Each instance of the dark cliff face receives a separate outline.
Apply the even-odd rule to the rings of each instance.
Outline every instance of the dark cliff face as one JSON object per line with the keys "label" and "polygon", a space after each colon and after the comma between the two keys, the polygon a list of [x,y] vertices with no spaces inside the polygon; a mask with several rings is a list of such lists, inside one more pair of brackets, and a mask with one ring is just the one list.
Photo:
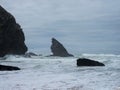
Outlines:
{"label": "dark cliff face", "polygon": [[69,54],[62,44],[59,42],[54,38],[52,38],[52,41],[51,50],[53,54],[53,56],[58,56],[65,57],[74,56],[71,54]]}
{"label": "dark cliff face", "polygon": [[3,56],[7,54],[19,54],[17,55],[21,54],[25,54],[25,53],[27,50],[27,48],[24,42],[25,41],[25,37],[23,32],[19,24],[17,24],[15,18],[8,12],[3,8],[0,6],[0,56]]}

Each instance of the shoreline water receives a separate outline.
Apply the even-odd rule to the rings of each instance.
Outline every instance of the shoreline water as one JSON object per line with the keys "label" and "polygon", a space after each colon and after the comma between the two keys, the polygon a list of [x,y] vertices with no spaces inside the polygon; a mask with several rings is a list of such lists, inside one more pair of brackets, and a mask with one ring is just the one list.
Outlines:
{"label": "shoreline water", "polygon": [[42,56],[27,58],[19,56],[8,56],[6,60],[0,60],[0,63],[3,64],[18,66],[22,69],[20,71],[6,72],[8,71],[2,72],[0,72],[0,81],[1,79],[0,85],[0,89],[7,90],[51,90],[55,90],[53,89],[60,90],[66,90],[70,89],[70,90],[74,89],[83,90],[115,90],[120,88],[118,88],[120,85],[119,75],[120,69],[119,65],[120,63],[120,56],[118,55],[104,55],[91,54],[93,55],[87,54],[82,55],[87,58],[89,58],[97,60],[101,62],[103,62],[107,65],[104,67],[77,67],[76,64],[76,59],[79,57],[46,57]]}

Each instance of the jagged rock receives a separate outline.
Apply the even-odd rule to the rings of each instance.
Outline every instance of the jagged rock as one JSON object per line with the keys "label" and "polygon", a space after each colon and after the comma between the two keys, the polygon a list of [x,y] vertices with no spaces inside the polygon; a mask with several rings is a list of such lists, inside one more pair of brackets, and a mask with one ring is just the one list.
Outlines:
{"label": "jagged rock", "polygon": [[0,71],[11,71],[16,70],[20,70],[20,68],[13,66],[1,65],[0,66]]}
{"label": "jagged rock", "polygon": [[52,56],[58,56],[65,57],[74,56],[71,54],[69,54],[62,44],[54,38],[52,38],[52,41],[51,50],[53,54]]}
{"label": "jagged rock", "polygon": [[3,8],[0,6],[0,57],[2,57],[7,54],[16,54],[20,55],[21,54],[25,54],[25,53],[27,50],[27,48],[24,42],[25,40],[24,34],[19,24],[17,23],[16,22],[15,18],[8,12]]}
{"label": "jagged rock", "polygon": [[77,61],[77,66],[105,66],[103,63],[96,61],[85,58],[79,58]]}

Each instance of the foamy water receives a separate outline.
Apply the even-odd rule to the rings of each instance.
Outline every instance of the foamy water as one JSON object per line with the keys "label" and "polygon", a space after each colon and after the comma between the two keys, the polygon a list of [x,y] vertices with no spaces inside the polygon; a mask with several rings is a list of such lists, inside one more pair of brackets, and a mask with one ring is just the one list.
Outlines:
{"label": "foamy water", "polygon": [[11,71],[6,71],[0,72],[0,90],[119,90],[120,84],[120,66],[119,68],[120,62],[120,55],[107,55],[101,54],[103,55],[91,54],[84,54],[80,56],[79,57],[80,57],[84,57],[96,60],[102,62],[107,66],[103,67],[77,67],[76,64],[76,60],[78,57],[74,57],[69,58],[53,57],[45,57],[41,56],[29,58],[26,58],[18,56],[7,56],[9,57],[5,60],[1,60],[0,63],[6,65],[12,65],[20,67],[22,69],[19,71],[15,71],[9,72]]}

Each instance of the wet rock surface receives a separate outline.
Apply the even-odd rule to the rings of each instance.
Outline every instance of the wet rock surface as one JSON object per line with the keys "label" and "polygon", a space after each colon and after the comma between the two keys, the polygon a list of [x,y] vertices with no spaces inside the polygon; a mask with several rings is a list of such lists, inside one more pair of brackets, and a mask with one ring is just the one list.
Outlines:
{"label": "wet rock surface", "polygon": [[93,60],[85,58],[80,58],[78,59],[77,60],[77,66],[105,66],[103,63]]}
{"label": "wet rock surface", "polygon": [[0,71],[11,71],[16,70],[20,70],[20,68],[13,66],[1,65],[0,66]]}

